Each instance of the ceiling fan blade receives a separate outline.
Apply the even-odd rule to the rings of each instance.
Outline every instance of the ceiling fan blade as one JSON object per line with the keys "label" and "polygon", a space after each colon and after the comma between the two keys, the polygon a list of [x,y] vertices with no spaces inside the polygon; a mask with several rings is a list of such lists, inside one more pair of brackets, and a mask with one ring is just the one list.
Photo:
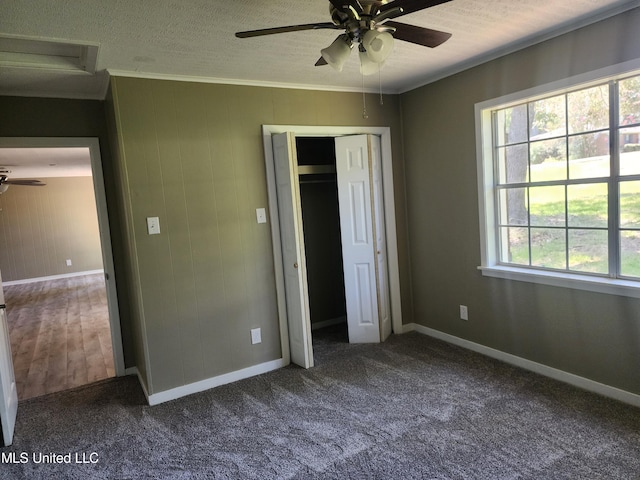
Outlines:
{"label": "ceiling fan blade", "polygon": [[26,179],[24,180],[6,180],[2,183],[10,185],[33,186],[43,186],[47,185],[39,180],[32,180]]}
{"label": "ceiling fan blade", "polygon": [[321,56],[315,64],[315,66],[321,66],[328,65],[328,62]]}
{"label": "ceiling fan blade", "polygon": [[432,48],[439,46],[451,37],[451,33],[415,26],[407,24],[389,21],[384,24],[396,28],[396,30],[393,34],[393,38],[400,40]]}
{"label": "ceiling fan blade", "polygon": [[342,29],[344,27],[338,26],[331,22],[322,22],[324,23],[319,23],[296,25],[271,28],[248,31],[238,32],[234,35],[239,38],[247,38],[260,36],[274,34],[284,33],[307,30],[324,29]]}
{"label": "ceiling fan blade", "polygon": [[397,17],[415,12],[451,1],[452,0],[395,0],[391,2],[380,6],[379,11],[378,9],[379,14],[383,14],[392,10],[401,8],[397,12],[386,16],[386,18],[397,18]]}

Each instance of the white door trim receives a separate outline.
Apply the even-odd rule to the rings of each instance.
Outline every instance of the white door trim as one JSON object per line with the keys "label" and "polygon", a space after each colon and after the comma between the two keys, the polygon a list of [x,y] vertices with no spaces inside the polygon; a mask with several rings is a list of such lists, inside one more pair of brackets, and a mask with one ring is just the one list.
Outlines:
{"label": "white door trim", "polygon": [[115,371],[117,376],[125,376],[123,347],[119,312],[109,223],[101,158],[98,138],[88,137],[0,137],[0,147],[14,148],[79,147],[88,147],[90,155],[102,252],[111,332]]}
{"label": "white door trim", "polygon": [[284,361],[289,364],[290,356],[288,341],[284,279],[282,273],[283,265],[280,247],[281,245],[273,155],[271,135],[277,133],[292,132],[297,136],[337,136],[361,134],[371,134],[380,136],[381,140],[383,189],[384,195],[384,212],[386,221],[385,230],[387,239],[389,287],[393,332],[402,333],[402,320],[396,223],[392,160],[391,137],[390,127],[377,127],[357,126],[347,127],[325,126],[275,125],[263,125],[262,130],[268,193],[270,221],[271,226],[276,284],[282,351]]}

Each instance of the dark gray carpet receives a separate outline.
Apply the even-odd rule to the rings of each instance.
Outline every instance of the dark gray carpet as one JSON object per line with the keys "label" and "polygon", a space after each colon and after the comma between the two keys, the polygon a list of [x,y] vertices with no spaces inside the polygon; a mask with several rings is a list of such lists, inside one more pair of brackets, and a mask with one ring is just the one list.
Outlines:
{"label": "dark gray carpet", "polygon": [[[173,479],[370,478],[375,479],[640,479],[640,410],[571,387],[418,334],[395,335],[382,345],[351,345],[315,338],[317,367],[306,371],[293,366],[154,407],[148,407],[135,377],[112,379],[89,386],[25,401],[20,406],[14,446],[2,450],[1,478],[19,479],[139,479],[144,478]],[[98,464],[34,464],[33,454],[77,454]],[[7,463],[9,451],[29,458],[27,463]]]}

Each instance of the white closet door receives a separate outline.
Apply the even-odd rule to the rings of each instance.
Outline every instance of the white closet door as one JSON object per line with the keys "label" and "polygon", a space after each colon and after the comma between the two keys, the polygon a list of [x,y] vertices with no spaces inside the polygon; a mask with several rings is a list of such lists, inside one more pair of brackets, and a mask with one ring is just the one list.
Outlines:
{"label": "white closet door", "polygon": [[291,362],[305,368],[313,367],[313,356],[306,267],[297,165],[297,157],[295,147],[295,138],[292,132],[272,135],[279,218],[280,224],[286,302]]}
{"label": "white closet door", "polygon": [[374,216],[376,268],[377,284],[377,297],[381,340],[384,341],[388,338],[392,331],[390,307],[387,263],[386,228],[385,223],[384,210],[380,138],[369,134],[370,155],[371,161],[373,202],[374,208],[373,210]]}
{"label": "white closet door", "polygon": [[0,397],[0,417],[2,428],[2,435],[5,447],[11,445],[13,441],[13,436],[17,413],[18,404],[17,389],[13,366],[10,340],[6,314],[5,301],[2,286],[2,280],[0,275]]}
{"label": "white closet door", "polygon": [[373,210],[373,200],[371,192],[371,177],[369,143],[367,135],[336,137],[336,165],[345,286],[349,339],[350,343],[375,343],[380,341],[380,332],[377,296],[376,258]]}

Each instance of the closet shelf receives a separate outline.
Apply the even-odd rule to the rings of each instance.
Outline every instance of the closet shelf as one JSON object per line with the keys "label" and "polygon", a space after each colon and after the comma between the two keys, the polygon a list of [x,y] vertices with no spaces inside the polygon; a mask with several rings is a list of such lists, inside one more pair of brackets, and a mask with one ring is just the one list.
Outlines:
{"label": "closet shelf", "polygon": [[298,165],[298,174],[301,175],[326,174],[336,173],[336,169],[335,165]]}

